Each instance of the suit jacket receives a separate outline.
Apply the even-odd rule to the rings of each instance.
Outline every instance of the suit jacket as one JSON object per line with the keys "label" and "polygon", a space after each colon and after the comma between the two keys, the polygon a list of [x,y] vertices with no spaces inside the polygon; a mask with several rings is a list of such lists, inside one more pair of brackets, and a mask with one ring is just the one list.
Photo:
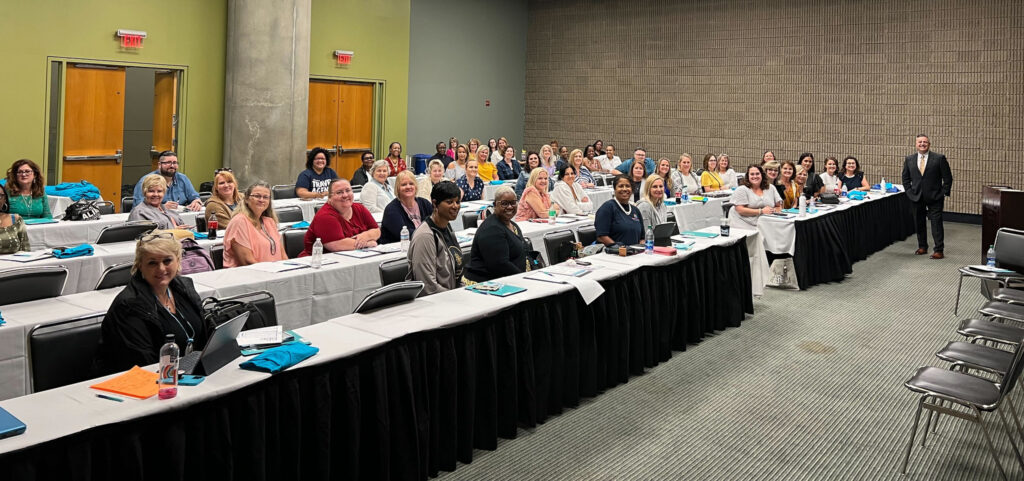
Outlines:
{"label": "suit jacket", "polygon": [[905,157],[905,162],[902,174],[902,181],[908,197],[912,202],[922,201],[927,202],[934,202],[950,195],[953,178],[945,155],[935,152],[929,152],[925,170],[922,176],[918,166],[918,152]]}

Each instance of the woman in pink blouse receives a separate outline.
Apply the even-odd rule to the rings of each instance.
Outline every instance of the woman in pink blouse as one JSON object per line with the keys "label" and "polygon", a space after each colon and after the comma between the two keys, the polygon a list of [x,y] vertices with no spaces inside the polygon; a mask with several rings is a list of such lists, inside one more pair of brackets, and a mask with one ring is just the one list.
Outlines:
{"label": "woman in pink blouse", "polygon": [[527,182],[527,186],[523,191],[514,220],[521,221],[536,218],[547,219],[549,216],[549,210],[553,208],[557,211],[559,208],[557,204],[552,204],[548,190],[548,184],[549,180],[547,171],[544,169],[533,169]]}
{"label": "woman in pink blouse", "polygon": [[264,182],[256,182],[245,191],[244,202],[240,203],[237,212],[228,224],[224,238],[224,256],[223,263],[226,268],[287,259],[284,246],[278,228],[277,217],[271,205],[271,186]]}

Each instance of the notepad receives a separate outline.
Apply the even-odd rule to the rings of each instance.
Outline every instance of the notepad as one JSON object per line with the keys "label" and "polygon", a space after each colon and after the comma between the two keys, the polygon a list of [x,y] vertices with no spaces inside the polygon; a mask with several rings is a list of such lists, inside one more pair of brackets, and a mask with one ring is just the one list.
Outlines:
{"label": "notepad", "polygon": [[53,219],[35,218],[36,219],[23,218],[23,222],[27,225],[34,225],[45,224],[58,223],[58,221]]}
{"label": "notepad", "polygon": [[335,254],[341,255],[354,258],[365,258],[374,256],[381,255],[381,253],[375,251],[363,249],[356,250],[344,251],[335,252]]}
{"label": "notepad", "polygon": [[379,245],[366,249],[384,254],[389,253],[393,253],[401,251],[401,247],[400,243],[391,243],[387,244]]}
{"label": "notepad", "polygon": [[26,425],[21,421],[10,413],[2,408],[0,408],[0,438],[10,437],[24,433],[26,429]]}
{"label": "notepad", "polygon": [[30,262],[46,258],[54,257],[50,250],[41,250],[43,251],[21,252],[0,256],[0,260],[19,262],[23,263]]}
{"label": "notepad", "polygon": [[[522,292],[526,291],[526,288],[509,285],[508,284],[500,285],[493,283],[489,283],[485,282],[465,287],[468,290],[479,293],[501,297],[505,297]],[[494,290],[489,290],[489,286],[496,286]]]}
{"label": "notepad", "polygon": [[294,262],[292,259],[287,261],[279,262],[263,262],[249,265],[247,268],[263,272],[272,273],[277,273],[306,268],[310,267],[308,263],[304,264],[299,262]]}
{"label": "notepad", "polygon": [[720,235],[717,233],[706,232],[692,231],[686,231],[681,233],[682,236],[687,237],[710,238],[715,238]]}
{"label": "notepad", "polygon": [[240,333],[236,338],[236,343],[241,347],[266,347],[276,345],[280,345],[283,341],[283,326],[277,325],[267,327],[247,330]]}
{"label": "notepad", "polygon": [[145,399],[157,394],[159,387],[157,383],[158,377],[158,373],[145,370],[135,365],[132,369],[120,375],[103,382],[90,386],[91,388],[140,399]]}

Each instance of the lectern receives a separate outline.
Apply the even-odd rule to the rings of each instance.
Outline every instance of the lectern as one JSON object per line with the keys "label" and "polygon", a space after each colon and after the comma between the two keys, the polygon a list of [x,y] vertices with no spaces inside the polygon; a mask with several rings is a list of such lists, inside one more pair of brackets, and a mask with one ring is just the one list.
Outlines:
{"label": "lectern", "polygon": [[1024,191],[1005,186],[984,186],[982,194],[982,228],[981,263],[984,264],[987,250],[994,242],[997,230],[1003,227],[1007,227],[1019,229],[1024,229]]}

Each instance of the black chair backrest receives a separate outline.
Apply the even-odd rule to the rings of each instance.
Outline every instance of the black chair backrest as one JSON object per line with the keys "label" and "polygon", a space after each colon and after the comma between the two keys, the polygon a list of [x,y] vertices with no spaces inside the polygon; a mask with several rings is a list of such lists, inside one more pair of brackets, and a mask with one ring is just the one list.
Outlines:
{"label": "black chair backrest", "polygon": [[321,205],[315,205],[313,209],[314,215],[325,205],[323,204],[319,204]]}
{"label": "black chair backrest", "polygon": [[156,229],[157,225],[151,222],[133,222],[124,224],[108,226],[102,229],[95,243],[100,244],[120,242],[133,241],[142,235],[146,234]]}
{"label": "black chair backrest", "polygon": [[94,373],[93,366],[101,336],[101,327],[104,314],[100,313],[50,324],[37,325],[30,330],[28,354],[34,393],[86,380],[106,373]]}
{"label": "black chair backrest", "polygon": [[597,239],[596,230],[594,226],[590,225],[581,227],[577,231],[577,236],[579,241],[583,246],[587,246],[593,244]]}
{"label": "black chair backrest", "polygon": [[199,191],[200,193],[207,192],[212,192],[214,185],[213,181],[205,181],[200,184]]}
{"label": "black chair backrest", "polygon": [[129,213],[132,209],[134,205],[134,201],[133,197],[128,196],[121,199],[121,213]]}
{"label": "black chair backrest", "polygon": [[1004,375],[1002,381],[1000,388],[1003,397],[1010,393],[1018,380],[1024,367],[1024,339],[1021,339],[1017,346],[1013,360],[1010,367]]}
{"label": "black chair backrest", "polygon": [[199,192],[199,197],[201,202],[205,205],[208,199],[212,196],[212,192]]}
{"label": "black chair backrest", "polygon": [[300,206],[290,205],[292,206],[284,206],[275,209],[278,216],[278,220],[283,223],[288,222],[299,222],[303,220],[303,215]]}
{"label": "black chair backrest", "polygon": [[723,217],[728,217],[730,211],[734,204],[728,201],[724,202],[723,201],[722,207],[723,213]]}
{"label": "black chair backrest", "polygon": [[306,229],[291,229],[284,231],[282,236],[285,250],[289,259],[295,259],[304,249],[304,241]]}
{"label": "black chair backrest", "polygon": [[364,298],[355,309],[352,313],[365,313],[377,309],[404,302],[413,300],[419,295],[423,288],[424,284],[418,281],[406,281],[381,287],[373,291]]}
{"label": "black chair backrest", "polygon": [[471,228],[475,228],[478,226],[479,214],[477,211],[467,211],[462,214],[463,227],[464,229]]}
{"label": "black chair backrest", "polygon": [[1000,228],[997,232],[995,240],[996,260],[997,266],[1019,272],[1024,272],[1024,230],[1020,230],[1008,228]]}
{"label": "black chair backrest", "polygon": [[400,258],[382,262],[379,266],[379,272],[382,286],[386,286],[392,284],[405,281],[406,280],[410,269],[410,265],[407,258]]}
{"label": "black chair backrest", "polygon": [[43,299],[61,296],[68,274],[66,266],[55,266],[21,267],[0,272],[0,306]]}
{"label": "black chair backrest", "polygon": [[559,246],[568,241],[575,242],[576,240],[574,233],[570,230],[560,230],[545,234],[543,238],[546,254],[548,264],[551,265],[565,261],[568,257],[559,256]]}
{"label": "black chair backrest", "polygon": [[115,213],[114,204],[109,201],[102,201],[96,203],[96,207],[101,215],[111,215]]}
{"label": "black chair backrest", "polygon": [[224,247],[222,243],[221,244],[210,247],[210,257],[214,264],[214,269],[219,270],[223,268]]}
{"label": "black chair backrest", "polygon": [[296,198],[297,196],[295,193],[295,184],[288,184],[286,185],[276,185],[272,187],[272,196],[275,200]]}
{"label": "black chair backrest", "polygon": [[352,185],[351,188],[352,186],[353,193],[360,193],[363,187],[363,185]]}
{"label": "black chair backrest", "polygon": [[676,217],[674,212],[672,211],[668,211],[666,217],[666,222],[673,223],[677,222],[676,221]]}
{"label": "black chair backrest", "polygon": [[109,266],[103,271],[94,290],[99,290],[127,285],[131,277],[131,269],[134,262],[128,262]]}

